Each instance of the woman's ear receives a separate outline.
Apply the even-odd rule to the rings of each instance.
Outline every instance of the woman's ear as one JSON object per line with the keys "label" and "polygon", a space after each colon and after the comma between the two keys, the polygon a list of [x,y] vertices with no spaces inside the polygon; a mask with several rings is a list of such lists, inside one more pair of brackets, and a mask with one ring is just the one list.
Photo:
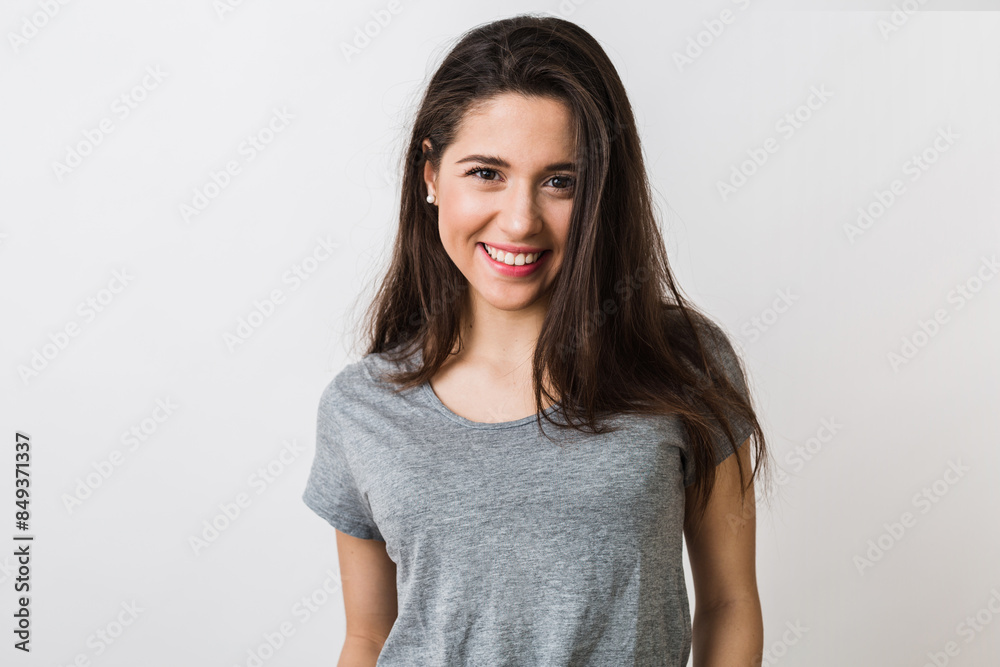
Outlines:
{"label": "woman's ear", "polygon": [[[428,194],[436,194],[436,179],[437,175],[430,159],[426,159],[424,166],[424,179],[426,188]],[[425,156],[432,151],[432,145],[429,139],[425,138],[422,143],[422,146]]]}

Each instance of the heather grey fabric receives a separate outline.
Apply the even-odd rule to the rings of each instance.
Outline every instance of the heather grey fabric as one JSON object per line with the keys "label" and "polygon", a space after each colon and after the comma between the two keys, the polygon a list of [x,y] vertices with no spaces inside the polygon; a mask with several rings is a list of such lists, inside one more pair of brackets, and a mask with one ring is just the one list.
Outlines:
{"label": "heather grey fabric", "polygon": [[[472,422],[448,410],[428,384],[397,394],[377,377],[389,365],[382,355],[370,355],[343,368],[323,391],[318,410],[316,451],[302,501],[336,529],[360,538],[382,540],[397,569],[398,616],[377,663],[381,667],[481,666],[485,667],[686,666],[691,644],[691,620],[682,564],[683,487],[695,480],[686,458],[686,436],[676,418],[620,416],[607,422],[622,429],[602,436],[562,430],[542,420],[546,432],[562,443],[563,449],[540,435],[534,417],[494,424]],[[731,344],[714,328],[715,347],[731,375],[744,387]],[[733,452],[723,438],[716,450],[718,463]],[[748,424],[736,428],[740,444],[751,434]]]}

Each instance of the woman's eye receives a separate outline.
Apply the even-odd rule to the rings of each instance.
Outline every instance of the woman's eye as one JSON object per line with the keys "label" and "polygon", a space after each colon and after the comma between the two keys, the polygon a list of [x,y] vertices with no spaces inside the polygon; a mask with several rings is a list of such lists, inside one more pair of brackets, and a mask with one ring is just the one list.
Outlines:
{"label": "woman's eye", "polygon": [[[474,167],[466,172],[466,176],[475,176],[480,179],[486,181],[495,181],[498,174],[494,169],[482,167]],[[549,179],[551,181],[562,182],[562,185],[555,185],[556,189],[565,190],[572,189],[575,184],[575,178],[567,176],[556,176]],[[485,177],[479,174],[485,174]]]}
{"label": "woman's eye", "polygon": [[558,181],[563,181],[565,185],[557,186],[557,189],[568,189],[572,188],[575,183],[573,178],[564,176],[556,176],[549,180]]}
{"label": "woman's eye", "polygon": [[[487,172],[495,175],[496,174],[495,170],[487,168],[477,168],[470,169],[466,174],[471,175],[484,172]],[[493,180],[495,179],[489,178],[483,178],[482,180]]]}

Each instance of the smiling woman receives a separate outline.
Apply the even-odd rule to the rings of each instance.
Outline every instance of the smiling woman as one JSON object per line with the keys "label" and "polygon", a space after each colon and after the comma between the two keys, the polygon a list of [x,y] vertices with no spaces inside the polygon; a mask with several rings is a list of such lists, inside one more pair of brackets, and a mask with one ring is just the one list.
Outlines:
{"label": "smiling woman", "polygon": [[[754,565],[754,480],[764,468],[766,449],[739,357],[720,328],[680,295],[668,265],[630,104],[618,74],[598,42],[578,25],[553,17],[520,15],[478,27],[464,34],[434,73],[423,96],[406,149],[398,226],[390,265],[365,320],[367,351],[337,374],[322,393],[317,420],[317,449],[302,500],[336,529],[348,630],[339,665],[686,665],[693,647],[698,665],[754,664],[762,652],[762,622]],[[697,602],[692,625],[682,560],[686,539]],[[757,462],[750,475],[752,441]]]}
{"label": "smiling woman", "polygon": [[[489,98],[467,111],[455,140],[442,153],[437,171],[432,160],[424,163],[424,177],[429,199],[438,203],[438,230],[443,248],[471,286],[470,296],[475,301],[485,300],[490,305],[476,303],[472,306],[478,313],[489,307],[532,314],[540,321],[548,307],[548,294],[557,274],[564,254],[573,204],[573,159],[572,112],[566,104],[555,98],[508,93]],[[495,147],[511,157],[475,153],[484,147]],[[433,151],[432,142],[426,138],[423,143],[425,154]]]}

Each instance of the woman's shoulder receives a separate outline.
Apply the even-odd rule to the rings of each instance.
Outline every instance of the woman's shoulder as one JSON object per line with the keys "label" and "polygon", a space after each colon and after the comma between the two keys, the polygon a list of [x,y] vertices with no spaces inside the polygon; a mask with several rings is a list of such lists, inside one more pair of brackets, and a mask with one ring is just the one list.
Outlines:
{"label": "woman's shoulder", "polygon": [[[712,357],[731,377],[742,375],[737,351],[732,338],[721,325],[707,315],[688,309],[699,340],[705,348],[706,353]],[[691,329],[679,307],[673,306],[668,308],[666,317],[667,323],[674,333],[687,341],[691,341]]]}
{"label": "woman's shoulder", "polygon": [[[412,360],[398,360],[395,355],[399,349],[395,349],[387,352],[367,353],[356,359],[345,364],[328,383],[322,393],[321,406],[336,406],[359,400],[368,402],[392,395],[391,384],[384,376],[387,372],[399,371],[401,366],[413,363]],[[419,351],[415,357],[419,358]]]}
{"label": "woman's shoulder", "polygon": [[[727,342],[729,338],[720,325],[708,315],[689,308],[683,310],[675,305],[666,305],[665,310],[664,321],[671,334],[690,339],[692,331],[691,324],[693,324],[700,339],[714,346]],[[691,323],[690,325],[684,313],[690,316]]]}
{"label": "woman's shoulder", "polygon": [[687,328],[687,321],[684,314],[689,315],[693,323],[701,329],[710,329],[718,331],[720,327],[710,316],[698,310],[689,307],[683,308],[675,304],[666,304],[664,307],[665,318],[668,325]]}

